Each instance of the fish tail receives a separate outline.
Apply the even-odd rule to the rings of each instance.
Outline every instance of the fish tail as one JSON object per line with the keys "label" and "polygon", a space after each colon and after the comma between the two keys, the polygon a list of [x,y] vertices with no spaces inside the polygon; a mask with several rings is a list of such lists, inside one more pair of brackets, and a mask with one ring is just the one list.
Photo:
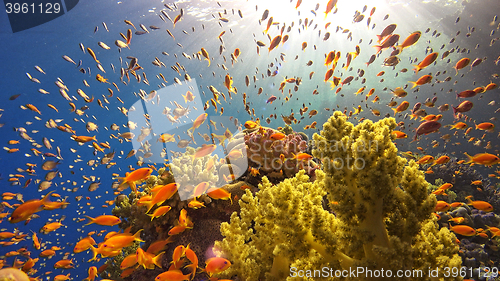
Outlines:
{"label": "fish tail", "polygon": [[161,252],[161,253],[154,257],[153,260],[153,264],[154,264],[160,268],[162,268],[162,258],[164,254],[164,252]]}
{"label": "fish tail", "polygon": [[142,240],[140,236],[143,230],[144,229],[141,229],[139,230],[133,235],[135,239],[135,241],[144,242],[146,242]]}
{"label": "fish tail", "polygon": [[377,46],[372,46],[375,48],[376,52],[377,53],[378,53],[382,50],[382,46],[380,45],[375,45]]}
{"label": "fish tail", "polygon": [[133,191],[134,191],[137,196],[138,192],[137,189],[135,182],[131,181],[132,182],[128,182],[128,184]]}
{"label": "fish tail", "polygon": [[382,41],[383,37],[384,36],[378,35],[376,35],[377,39],[377,42],[381,43],[380,42]]}
{"label": "fish tail", "polygon": [[197,267],[198,268],[196,264],[192,264],[185,267],[185,268],[189,269],[191,271],[190,276],[191,274],[191,279],[189,280],[192,280],[193,279],[196,272]]}
{"label": "fish tail", "polygon": [[415,88],[417,85],[417,83],[413,81],[410,81],[408,82],[413,84],[413,85],[411,89]]}
{"label": "fish tail", "polygon": [[89,216],[85,215],[85,217],[86,217],[91,221],[83,226],[89,225],[93,223],[94,223],[95,219]]}
{"label": "fish tail", "polygon": [[[155,203],[154,203],[151,201],[145,203],[147,208],[146,214],[148,215],[150,214],[147,214],[152,208],[153,207],[157,204]],[[152,219],[150,220],[153,220],[153,216]]]}
{"label": "fish tail", "polygon": [[473,157],[468,154],[466,153],[468,152],[464,152],[464,154],[468,157],[468,161],[465,163],[463,164],[468,164],[473,162]]}
{"label": "fish tail", "polygon": [[415,72],[416,75],[422,68],[421,69],[418,65],[414,65],[415,68],[413,69]]}
{"label": "fish tail", "polygon": [[43,206],[44,205],[48,202],[49,202],[49,195],[55,191],[51,191],[45,195],[42,199],[41,201]]}
{"label": "fish tail", "polygon": [[391,108],[394,112],[394,116],[398,113],[397,109],[393,108]]}
{"label": "fish tail", "polygon": [[90,260],[87,261],[89,262],[95,260],[96,260],[98,253],[97,248],[96,248],[92,245],[90,245],[90,248],[92,252],[93,256]]}

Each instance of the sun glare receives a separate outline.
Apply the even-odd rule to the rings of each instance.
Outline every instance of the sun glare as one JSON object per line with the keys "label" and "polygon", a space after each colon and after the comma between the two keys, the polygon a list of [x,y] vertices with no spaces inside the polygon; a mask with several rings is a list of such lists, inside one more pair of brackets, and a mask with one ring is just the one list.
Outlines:
{"label": "sun glare", "polygon": [[[372,8],[375,7],[378,9],[386,5],[385,0],[355,0],[345,1],[339,0],[333,10],[325,16],[326,8],[328,1],[311,1],[303,0],[299,7],[295,8],[297,4],[297,0],[295,0],[291,3],[287,0],[258,0],[260,1],[252,2],[259,6],[266,7],[269,11],[269,17],[265,20],[266,24],[270,16],[273,17],[273,23],[287,24],[298,21],[301,17],[303,21],[305,18],[312,19],[319,25],[324,25],[329,22],[333,25],[345,25],[348,23],[352,23],[356,11],[361,12],[366,4],[367,8],[363,14],[368,17]],[[334,15],[335,9],[337,11]]]}

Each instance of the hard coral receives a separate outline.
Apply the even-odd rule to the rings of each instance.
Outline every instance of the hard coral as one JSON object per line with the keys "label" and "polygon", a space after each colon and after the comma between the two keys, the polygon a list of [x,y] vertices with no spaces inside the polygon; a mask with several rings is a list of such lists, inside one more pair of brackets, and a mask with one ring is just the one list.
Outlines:
{"label": "hard coral", "polygon": [[282,179],[291,177],[297,173],[300,169],[307,169],[312,177],[314,174],[314,162],[306,163],[293,159],[294,155],[304,152],[307,148],[307,142],[299,133],[292,133],[285,135],[281,140],[272,139],[271,136],[279,132],[271,128],[261,127],[257,130],[251,131],[244,131],[245,134],[244,139],[248,159],[249,167],[258,169],[261,175],[267,175],[269,178],[282,180]]}
{"label": "hard coral", "polygon": [[[248,190],[239,202],[241,209],[240,215],[233,213],[229,224],[224,222],[220,229],[225,239],[216,243],[214,249],[220,255],[229,259],[233,265],[223,276],[236,275],[243,280],[291,280],[299,270],[307,274],[302,280],[317,280],[318,275],[313,276],[313,270],[320,270],[325,267],[332,270],[350,270],[363,269],[392,271],[393,275],[390,279],[405,280],[395,276],[398,269],[418,269],[423,279],[432,279],[428,274],[428,268],[439,269],[439,277],[443,278],[444,268],[459,268],[461,263],[454,235],[444,228],[440,230],[431,214],[436,203],[435,197],[427,195],[427,183],[414,160],[407,165],[405,160],[398,156],[391,132],[396,126],[394,119],[387,118],[375,123],[368,120],[354,127],[342,113],[336,112],[323,127],[321,135],[314,134],[316,148],[312,154],[323,161],[323,171],[316,170],[316,180],[312,183],[303,169],[294,176],[274,186],[265,176],[258,192],[254,195]],[[349,280],[365,280],[376,279],[364,274],[343,278]],[[323,207],[325,195],[331,205],[334,213],[330,212]],[[341,279],[330,275],[328,280]],[[446,280],[461,279],[448,276]]]}

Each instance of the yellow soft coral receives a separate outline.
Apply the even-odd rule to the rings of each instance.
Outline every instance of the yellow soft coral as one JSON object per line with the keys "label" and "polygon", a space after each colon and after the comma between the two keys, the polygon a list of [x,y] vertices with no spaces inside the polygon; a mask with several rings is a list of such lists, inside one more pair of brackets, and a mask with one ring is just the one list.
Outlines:
{"label": "yellow soft coral", "polygon": [[[407,164],[405,159],[398,156],[391,132],[396,126],[394,118],[387,118],[375,123],[368,120],[356,126],[348,122],[345,116],[337,111],[324,125],[320,135],[314,134],[315,148],[312,155],[322,160],[322,170],[316,171],[316,180],[312,183],[303,170],[294,177],[273,186],[264,176],[259,192],[254,195],[248,190],[239,202],[241,209],[240,214],[232,213],[231,222],[222,224],[221,231],[225,238],[214,245],[216,252],[232,261],[233,265],[223,276],[237,275],[241,280],[282,280],[289,279],[316,280],[319,276],[335,281],[334,273],[350,272],[359,268],[381,272],[391,270],[391,280],[407,280],[407,278],[396,278],[397,270],[422,270],[420,280],[438,280],[428,274],[429,267],[441,269],[439,277],[443,277],[444,268],[460,267],[461,263],[454,235],[444,228],[439,231],[431,214],[436,202],[435,196],[427,196],[427,182],[414,160]],[[342,279],[351,280],[372,280],[364,274],[355,274]],[[445,280],[454,280],[451,276]]]}

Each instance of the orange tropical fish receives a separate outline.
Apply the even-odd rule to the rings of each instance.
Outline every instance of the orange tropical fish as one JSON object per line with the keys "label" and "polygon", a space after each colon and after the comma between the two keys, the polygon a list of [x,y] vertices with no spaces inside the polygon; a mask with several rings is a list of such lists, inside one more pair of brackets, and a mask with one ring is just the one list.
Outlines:
{"label": "orange tropical fish", "polygon": [[34,245],[35,249],[40,250],[41,246],[40,240],[39,239],[36,233],[32,231],[33,234],[32,235],[33,247]]}
{"label": "orange tropical fish", "polygon": [[203,157],[211,154],[215,150],[217,146],[215,144],[211,144],[209,145],[203,144],[200,148],[196,150],[195,154],[194,154],[191,156],[193,161],[193,163],[195,159]]}
{"label": "orange tropical fish", "polygon": [[198,209],[202,207],[206,207],[205,206],[203,202],[200,202],[196,200],[193,200],[188,203],[188,207],[194,209]]}
{"label": "orange tropical fish", "polygon": [[421,33],[420,31],[416,31],[408,36],[403,42],[402,44],[398,45],[395,49],[399,50],[399,52],[400,54],[403,50],[404,49],[413,45],[418,41],[421,35]]}
{"label": "orange tropical fish", "polygon": [[43,209],[43,205],[49,202],[49,195],[54,191],[52,191],[48,193],[40,200],[39,199],[35,199],[27,201],[16,208],[12,213],[9,219],[10,223],[15,223],[26,220],[30,217],[35,213],[40,211]]}
{"label": "orange tropical fish", "polygon": [[43,251],[38,255],[41,257],[49,257],[55,255],[56,253],[55,251],[51,249],[48,249]]}
{"label": "orange tropical fish", "polygon": [[495,89],[499,86],[495,83],[491,82],[491,83],[486,86],[485,85],[484,92]]}
{"label": "orange tropical fish", "polygon": [[461,69],[465,68],[470,62],[470,59],[468,58],[463,58],[459,60],[453,68],[457,69],[456,70],[456,75],[458,75],[458,71]]}
{"label": "orange tropical fish", "polygon": [[437,203],[435,207],[435,212],[444,212],[448,211],[451,207],[447,202],[443,201],[437,201]]}
{"label": "orange tropical fish", "polygon": [[61,268],[66,269],[73,268],[74,265],[72,259],[68,260],[69,259],[63,259],[61,260],[60,260],[54,264],[54,268]]}
{"label": "orange tropical fish", "polygon": [[380,35],[377,35],[377,42],[379,43],[386,37],[392,34],[395,29],[396,29],[397,25],[395,24],[391,24],[384,28],[384,29]]}
{"label": "orange tropical fish", "polygon": [[96,80],[102,83],[106,83],[110,84],[108,81],[108,79],[104,78],[102,75],[98,74],[96,76]]}
{"label": "orange tropical fish", "polygon": [[209,187],[209,183],[207,182],[201,182],[195,187],[193,193],[193,197],[196,198],[202,195]]}
{"label": "orange tropical fish", "polygon": [[450,230],[457,234],[459,234],[463,236],[472,236],[476,235],[476,230],[473,228],[466,225],[461,225],[451,226],[450,224]]}
{"label": "orange tropical fish", "polygon": [[151,201],[145,204],[148,206],[148,213],[151,208],[156,205],[160,205],[165,201],[169,199],[177,192],[179,185],[176,183],[169,183],[171,184],[163,185],[159,185],[154,187],[152,191],[152,199]]}
{"label": "orange tropical fish", "polygon": [[80,143],[84,143],[92,141],[97,141],[95,136],[92,137],[88,136],[80,136],[72,135],[71,137],[76,141]]}
{"label": "orange tropical fish", "polygon": [[416,87],[417,86],[423,85],[431,82],[433,77],[430,75],[424,75],[420,77],[416,82],[410,81],[409,82],[413,84],[412,89]]}
{"label": "orange tropical fish", "polygon": [[435,160],[433,164],[432,165],[432,166],[440,164],[444,164],[448,162],[449,162],[450,158],[449,156],[445,155],[442,156]]}
{"label": "orange tropical fish", "polygon": [[130,245],[135,241],[144,242],[140,237],[142,230],[142,229],[133,234],[129,233],[123,233],[117,234],[104,241],[103,246],[104,247],[110,249],[120,249],[124,247],[126,247]]}
{"label": "orange tropical fish", "polygon": [[437,59],[438,55],[438,53],[437,52],[433,52],[425,57],[418,65],[416,65],[414,69],[415,73],[417,73],[421,70],[425,68],[431,64]]}
{"label": "orange tropical fish", "polygon": [[137,262],[137,257],[136,253],[131,253],[133,254],[130,254],[126,257],[123,260],[120,265],[120,269],[123,270],[130,267],[134,266]]}
{"label": "orange tropical fish", "polygon": [[192,128],[188,129],[189,130],[187,131],[192,130],[192,133],[194,133],[194,130],[199,127],[204,123],[207,118],[208,114],[207,113],[203,113],[197,117],[193,123],[193,124]]}
{"label": "orange tropical fish", "polygon": [[372,46],[375,48],[377,54],[378,53],[387,48],[391,47],[398,42],[400,36],[397,34],[392,34],[388,36],[387,36],[385,40],[379,45]]}
{"label": "orange tropical fish", "polygon": [[193,250],[189,248],[189,245],[188,245],[185,250],[185,255],[187,259],[191,262],[191,265],[186,266],[185,268],[191,270],[191,279],[193,278],[196,272],[196,270],[198,267],[198,259],[196,254]]}
{"label": "orange tropical fish", "polygon": [[500,162],[500,158],[497,156],[492,154],[486,153],[482,153],[471,156],[469,155],[465,152],[464,154],[468,157],[468,161],[464,163],[468,164],[472,163],[481,165],[490,166],[494,165]]}
{"label": "orange tropical fish", "polygon": [[476,129],[480,130],[484,130],[487,131],[492,132],[495,126],[493,123],[487,122],[483,122],[485,123],[481,123],[476,125]]}
{"label": "orange tropical fish", "polygon": [[25,107],[39,114],[40,116],[41,114],[41,113],[37,107],[32,104],[28,104],[24,105],[27,106]]}
{"label": "orange tropical fish", "polygon": [[202,271],[206,272],[211,278],[213,274],[217,274],[222,272],[229,268],[231,266],[231,262],[229,260],[219,257],[213,257],[215,258],[210,258],[205,261],[206,262],[206,266],[204,270]]}
{"label": "orange tropical fish", "polygon": [[94,239],[90,236],[87,236],[78,241],[75,245],[73,251],[75,253],[79,253],[85,251],[90,248],[91,245],[95,245],[96,243]]}
{"label": "orange tropical fish", "polygon": [[88,273],[88,277],[83,280],[87,281],[94,281],[97,276],[98,272],[97,272],[98,270],[96,266],[91,266],[90,268],[89,266]]}
{"label": "orange tropical fish", "polygon": [[141,247],[136,250],[136,254],[137,262],[138,264],[144,267],[144,269],[154,269],[156,264],[159,268],[162,268],[162,258],[164,254],[164,251],[159,254],[155,256],[155,255],[144,251]]}
{"label": "orange tropical fish", "polygon": [[454,217],[456,218],[452,218],[447,221],[449,221],[459,224],[463,223],[466,220],[462,217]]}
{"label": "orange tropical fish", "polygon": [[232,202],[231,193],[222,188],[213,188],[208,190],[207,194],[210,198],[215,199],[228,200],[228,198],[231,202],[232,205]]}
{"label": "orange tropical fish", "polygon": [[96,63],[100,63],[100,62],[96,57],[95,53],[94,52],[91,48],[87,48],[87,51],[91,57],[95,60]]}
{"label": "orange tropical fish", "polygon": [[272,51],[272,50],[278,46],[281,41],[282,38],[281,35],[276,35],[278,36],[274,37],[270,44],[269,49],[268,47],[268,52]]}
{"label": "orange tropical fish", "polygon": [[164,215],[171,210],[171,207],[169,206],[162,206],[158,208],[152,213],[154,214],[146,214],[151,217],[151,221],[155,218],[160,217]]}
{"label": "orange tropical fish", "polygon": [[70,273],[66,274],[68,275],[63,275],[61,274],[54,277],[54,281],[63,281],[72,279],[70,277]]}
{"label": "orange tropical fish", "polygon": [[442,185],[438,188],[441,190],[446,190],[451,188],[454,186],[450,183],[446,183]]}
{"label": "orange tropical fish", "polygon": [[466,197],[468,201],[468,205],[472,206],[476,209],[481,210],[486,212],[490,212],[494,210],[493,209],[492,205],[487,202],[483,201],[472,201],[469,195],[468,197]]}
{"label": "orange tropical fish", "polygon": [[190,280],[190,274],[184,275],[180,270],[176,269],[172,270],[169,270],[162,273],[156,276],[155,280],[158,281],[181,281]]}
{"label": "orange tropical fish", "polygon": [[325,14],[325,20],[327,16],[332,10],[336,5],[338,0],[329,0],[326,7]]}
{"label": "orange tropical fish", "polygon": [[165,249],[166,245],[170,243],[174,242],[174,238],[173,240],[170,236],[168,239],[161,239],[154,242],[148,247],[147,252],[155,254],[157,254]]}
{"label": "orange tropical fish", "polygon": [[408,109],[409,105],[409,102],[407,101],[403,101],[398,107],[394,108],[392,108],[394,112],[394,115],[396,115],[396,114],[404,111]]}
{"label": "orange tropical fish", "polygon": [[463,122],[458,122],[450,127],[452,128],[450,129],[462,129],[467,128],[467,124]]}
{"label": "orange tropical fish", "polygon": [[40,231],[41,232],[45,234],[47,234],[58,229],[62,226],[62,223],[58,222],[51,222],[53,223],[49,223],[43,226]]}
{"label": "orange tropical fish", "polygon": [[434,157],[430,155],[427,155],[422,157],[415,163],[422,165],[427,164],[433,161],[434,161]]}
{"label": "orange tropical fish", "polygon": [[210,66],[211,60],[210,62],[210,57],[208,52],[205,48],[201,48],[201,53],[205,58],[208,62],[208,66]]}
{"label": "orange tropical fish", "polygon": [[278,133],[273,133],[270,137],[270,139],[275,140],[279,140],[283,139],[286,135],[280,132],[276,132]]}
{"label": "orange tropical fish", "polygon": [[313,158],[310,154],[302,152],[296,155],[292,153],[292,159],[296,159],[300,161],[305,161],[309,160]]}
{"label": "orange tropical fish", "polygon": [[129,173],[127,172],[125,177],[120,179],[123,181],[121,182],[120,187],[126,185],[130,186],[130,187],[137,195],[137,191],[135,182],[144,180],[148,178],[154,170],[150,168],[141,168]]}
{"label": "orange tropical fish", "polygon": [[178,245],[174,250],[172,256],[172,262],[173,266],[175,269],[179,269],[181,267],[179,266],[182,258],[185,254],[186,249],[187,248],[182,245]]}
{"label": "orange tropical fish", "polygon": [[102,215],[95,218],[93,218],[89,216],[84,216],[87,217],[90,221],[90,222],[84,225],[89,225],[94,223],[98,225],[109,226],[113,226],[118,224],[121,223],[121,219],[113,215]]}
{"label": "orange tropical fish", "polygon": [[403,132],[399,131],[392,131],[392,135],[393,133],[396,137],[396,139],[400,139],[407,138],[407,134]]}

